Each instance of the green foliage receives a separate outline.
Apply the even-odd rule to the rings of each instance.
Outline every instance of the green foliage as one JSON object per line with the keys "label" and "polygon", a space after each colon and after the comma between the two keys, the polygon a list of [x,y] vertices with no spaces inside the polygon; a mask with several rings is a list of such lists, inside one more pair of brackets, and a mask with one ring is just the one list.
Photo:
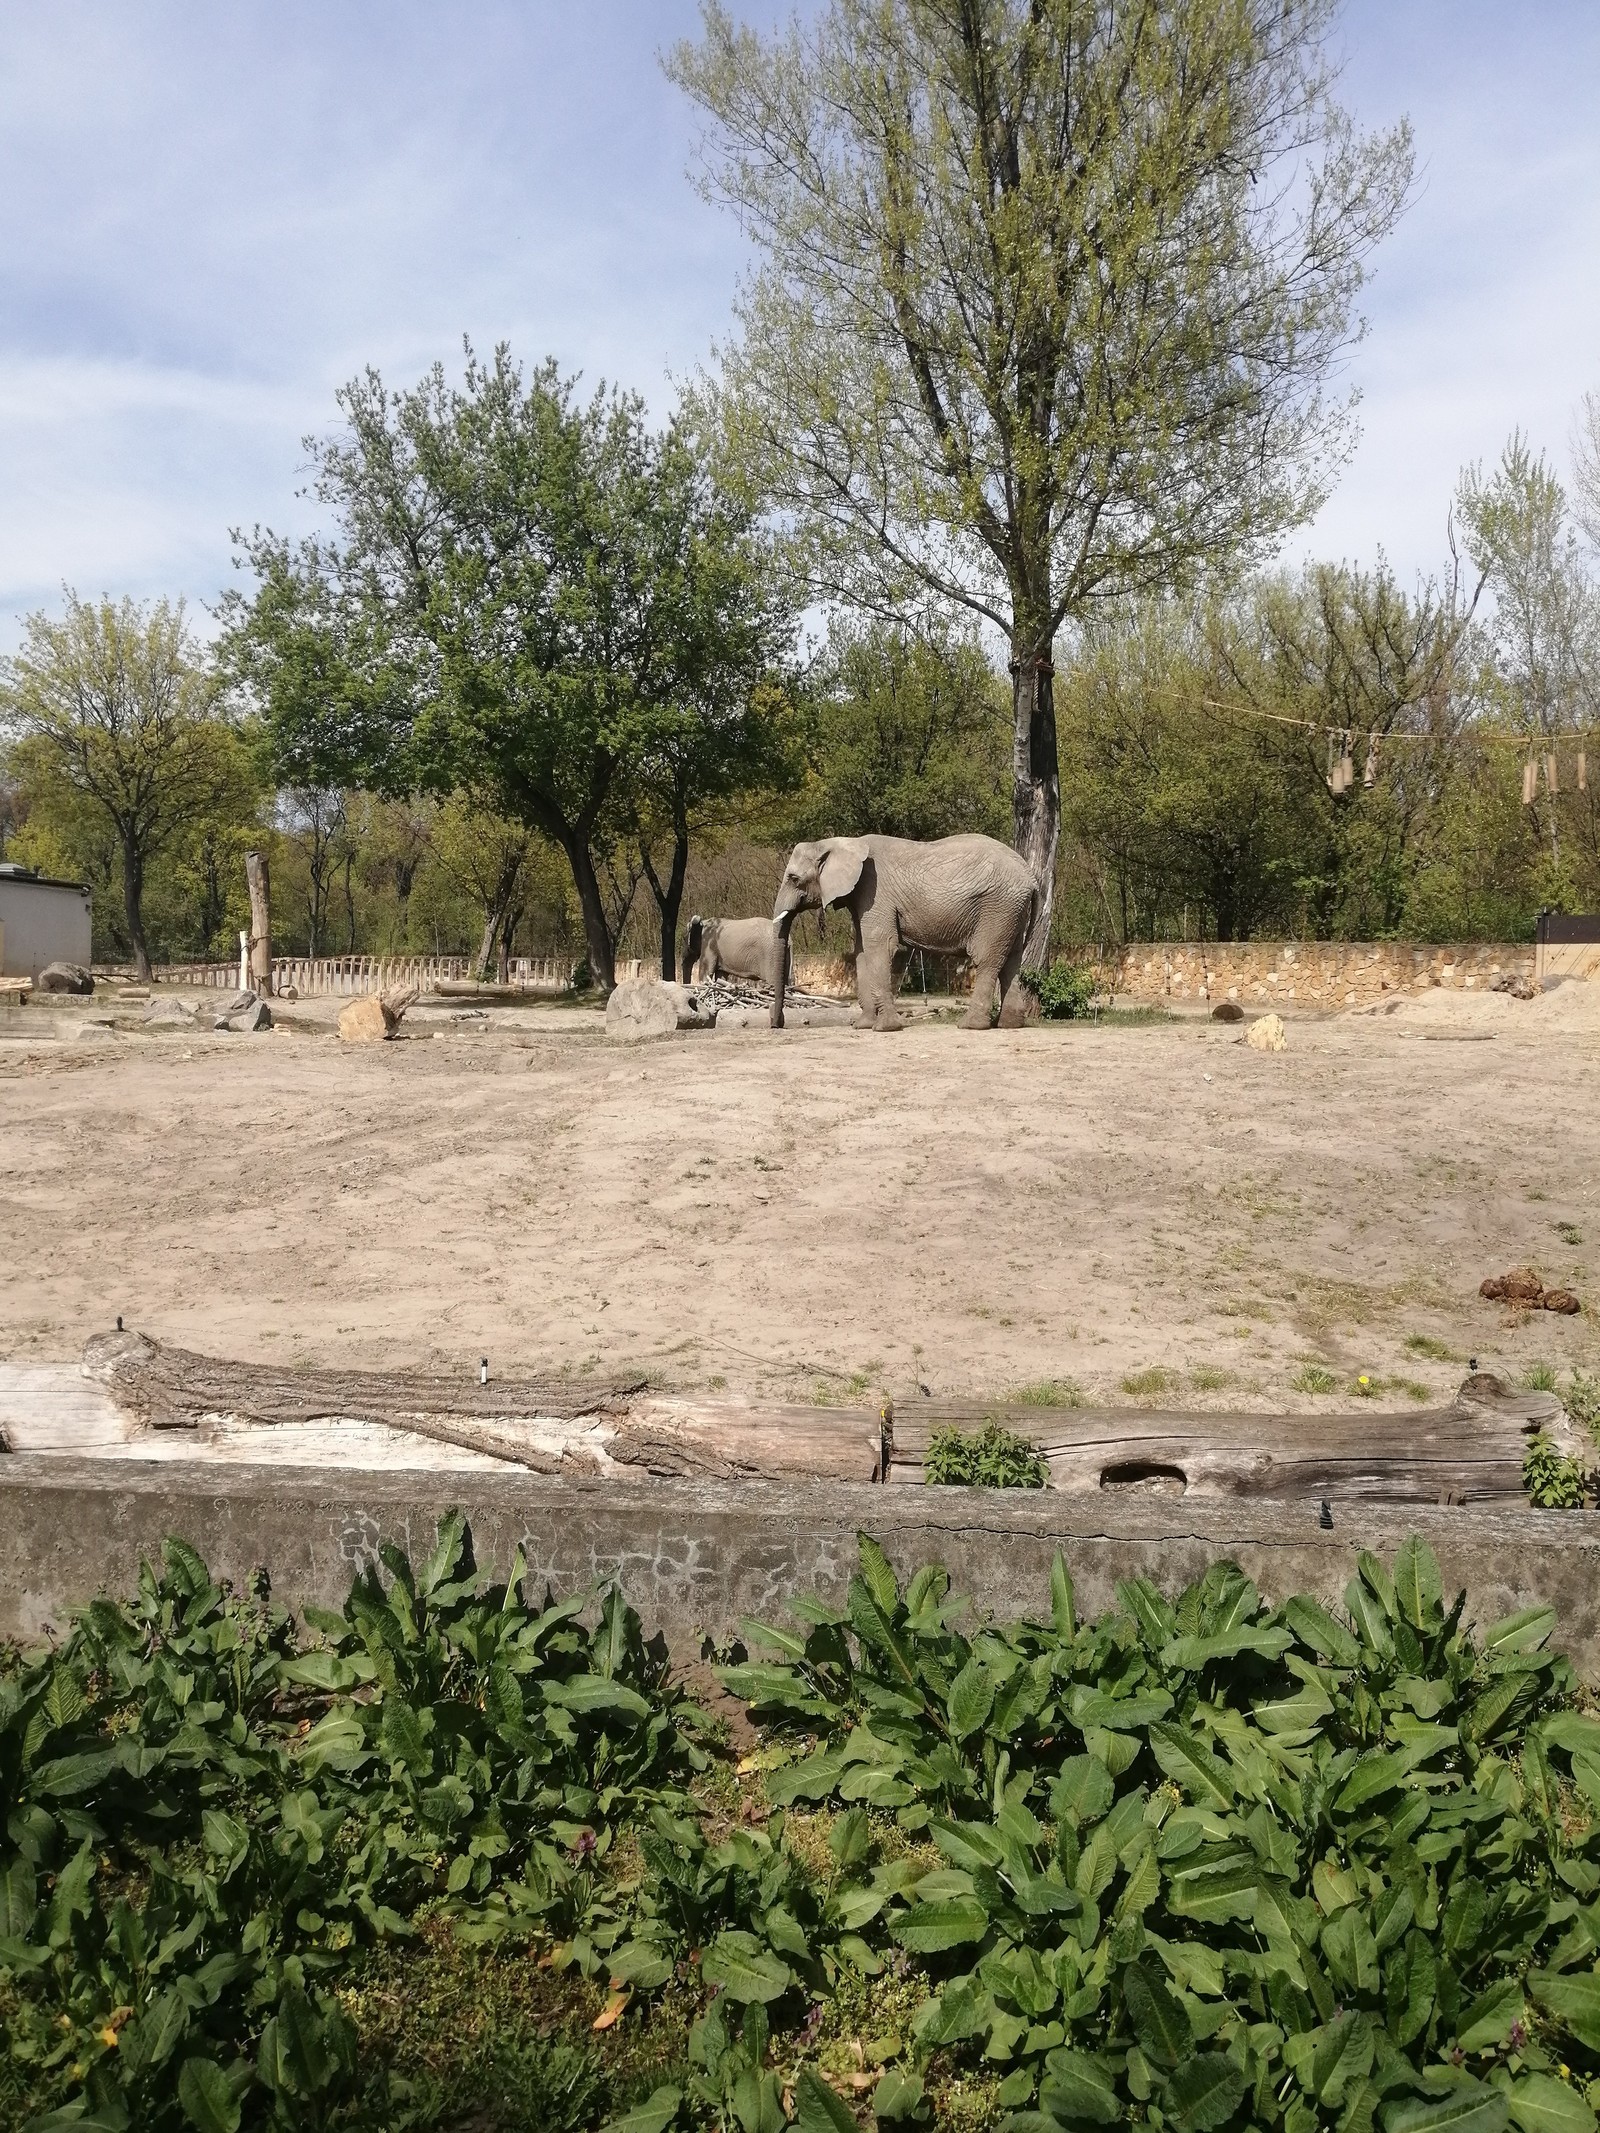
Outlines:
{"label": "green foliage", "polygon": [[163,1574],[146,1566],[130,1607],[97,1600],[78,1619],[64,1648],[0,1677],[0,1791],[7,1817],[0,1853],[0,1969],[12,1978],[7,2080],[41,2103],[83,2098],[97,2123],[155,2129],[222,2123],[309,2125],[321,2109],[358,2100],[366,2078],[335,1988],[363,1952],[410,1933],[419,1909],[436,1906],[490,1936],[537,1923],[562,1939],[560,1961],[586,1974],[601,1970],[624,1933],[624,1910],[608,1892],[605,1864],[621,1822],[684,1810],[681,1781],[703,1757],[681,1728],[682,1700],[666,1686],[666,1658],[613,1591],[592,1631],[579,1625],[582,1598],[536,1608],[522,1600],[520,1559],[507,1585],[480,1592],[462,1519],[452,1516],[420,1570],[386,1546],[387,1588],[370,1569],[356,1581],[342,1615],[313,1618],[325,1641],[302,1652],[283,1613],[225,1592],[183,1544],[168,1542]]}
{"label": "green foliage", "polygon": [[1098,988],[1098,975],[1092,967],[1056,960],[1042,970],[1028,969],[1021,974],[1024,987],[1037,1002],[1043,1020],[1075,1020],[1088,1013]]}
{"label": "green foliage", "polygon": [[1566,1411],[1571,1418],[1600,1438],[1600,1378],[1575,1369],[1569,1386],[1563,1397]]}
{"label": "green foliage", "polygon": [[[127,1607],[94,1602],[59,1651],[0,1669],[0,2114],[47,2129],[435,2128],[481,2103],[497,2125],[576,2133],[610,2114],[613,2133],[849,2133],[857,2120],[822,2073],[828,2004],[894,2006],[871,2106],[879,2127],[958,2123],[956,2096],[1028,2133],[1142,2121],[1174,2128],[1595,2133],[1585,2089],[1600,2070],[1600,1723],[1571,1709],[1571,1669],[1545,1650],[1551,1611],[1515,1615],[1470,1640],[1426,1546],[1411,1540],[1388,1569],[1365,1554],[1338,1616],[1304,1596],[1271,1610],[1235,1565],[1219,1563],[1170,1603],[1142,1578],[1123,1582],[1111,1613],[1084,1623],[1059,1558],[1041,1620],[984,1623],[930,1566],[904,1588],[868,1537],[842,1607],[800,1601],[801,1630],[747,1626],[776,1656],[726,1668],[723,1680],[790,1749],[756,1798],[710,1768],[664,1658],[616,1594],[556,1603],[479,1580],[459,1516],[420,1567],[388,1548],[308,1648],[263,1597],[231,1595],[176,1541]],[[408,1995],[477,2036],[420,2054],[398,2049]],[[571,2023],[533,2021],[528,1991],[566,1996]],[[605,2042],[586,2033],[604,1998]]]}
{"label": "green foliage", "polygon": [[[867,1540],[843,1611],[808,1605],[805,1639],[770,1632],[785,1661],[728,1669],[727,1685],[818,1744],[768,1780],[769,1797],[868,1809],[871,1840],[855,1871],[873,1945],[905,1948],[928,1967],[931,1992],[913,2027],[918,2061],[949,2051],[996,2067],[1018,2133],[1147,2120],[1175,2127],[1368,2128],[1594,2126],[1582,2087],[1600,2065],[1600,1992],[1590,1900],[1600,1885],[1600,1724],[1562,1708],[1574,1679],[1543,1647],[1554,1620],[1548,1609],[1494,1623],[1476,1646],[1462,1630],[1464,1595],[1445,1607],[1437,1563],[1421,1541],[1407,1542],[1390,1570],[1364,1554],[1341,1619],[1304,1596],[1270,1610],[1236,1567],[1219,1563],[1171,1604],[1141,1578],[1123,1582],[1112,1614],[1080,1624],[1064,1564],[1055,1565],[1049,1620],[998,1626],[973,1621],[937,1569],[922,1570],[902,1595],[877,1547]],[[890,1819],[927,1850],[909,1859],[876,1836]]]}
{"label": "green foliage", "polygon": [[1048,1465],[1029,1440],[1007,1430],[991,1417],[978,1433],[967,1433],[954,1426],[933,1431],[924,1463],[925,1480],[931,1484],[979,1486],[999,1488],[1044,1488],[1048,1479]]}
{"label": "green foliage", "polygon": [[1522,1481],[1531,1502],[1538,1508],[1567,1509],[1582,1508],[1588,1488],[1588,1476],[1581,1461],[1563,1454],[1546,1433],[1540,1432],[1530,1442],[1523,1462]]}
{"label": "green foliage", "polygon": [[791,838],[874,833],[927,839],[970,830],[1007,837],[1010,769],[1010,703],[979,643],[944,629],[919,630],[835,623],[806,708],[808,779],[785,828]]}
{"label": "green foliage", "polygon": [[1298,1371],[1291,1382],[1295,1390],[1308,1394],[1319,1395],[1330,1393],[1337,1389],[1338,1381],[1336,1375],[1320,1365],[1307,1364]]}

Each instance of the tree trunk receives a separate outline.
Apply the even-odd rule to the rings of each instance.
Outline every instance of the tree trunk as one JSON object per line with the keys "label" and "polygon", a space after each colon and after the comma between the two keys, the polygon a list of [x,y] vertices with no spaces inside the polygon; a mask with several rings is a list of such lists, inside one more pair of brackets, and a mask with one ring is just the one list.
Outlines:
{"label": "tree trunk", "polygon": [[506,910],[498,934],[496,969],[497,981],[502,985],[509,985],[511,949],[521,914],[521,905]]}
{"label": "tree trunk", "polygon": [[244,855],[251,910],[251,933],[249,955],[251,983],[258,996],[265,997],[272,994],[272,955],[269,868],[268,856],[260,850],[251,850]]}
{"label": "tree trunk", "polygon": [[603,898],[592,855],[586,842],[578,835],[567,832],[561,840],[571,867],[579,899],[592,983],[607,996],[615,987],[614,948],[606,918]]}
{"label": "tree trunk", "polygon": [[152,977],[152,967],[146,943],[142,917],[143,854],[129,836],[123,840],[123,875],[125,916],[134,956],[136,977],[147,982]]}
{"label": "tree trunk", "polygon": [[1024,958],[1026,968],[1043,968],[1047,961],[1053,914],[1056,859],[1060,833],[1061,803],[1050,640],[1038,631],[1019,626],[1014,633],[1011,665],[1014,712],[1013,796],[1014,847],[1029,864],[1039,882],[1040,900]]}
{"label": "tree trunk", "polygon": [[689,832],[685,822],[675,828],[673,863],[665,885],[656,875],[649,853],[641,846],[641,860],[660,914],[660,965],[662,978],[671,983],[677,976],[675,957],[677,934],[689,852]]}
{"label": "tree trunk", "polygon": [[491,954],[494,948],[500,917],[499,909],[491,909],[486,915],[478,953],[474,965],[475,976],[481,981],[487,979]]}

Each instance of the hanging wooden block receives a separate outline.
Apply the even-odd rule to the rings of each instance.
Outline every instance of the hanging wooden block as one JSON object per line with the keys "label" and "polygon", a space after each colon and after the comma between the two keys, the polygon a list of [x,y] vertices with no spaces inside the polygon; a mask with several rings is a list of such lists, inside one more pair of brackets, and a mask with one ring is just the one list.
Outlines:
{"label": "hanging wooden block", "polygon": [[1586,762],[1586,754],[1583,750],[1577,754],[1576,765],[1576,786],[1578,791],[1583,792],[1587,790]]}
{"label": "hanging wooden block", "polygon": [[1534,802],[1536,794],[1537,766],[1533,759],[1529,759],[1524,765],[1522,796],[1523,806],[1531,806]]}
{"label": "hanging wooden block", "polygon": [[1374,732],[1369,735],[1367,756],[1363,779],[1364,788],[1369,790],[1375,787],[1379,753],[1379,735]]}
{"label": "hanging wooden block", "polygon": [[1547,753],[1544,757],[1544,768],[1548,792],[1553,796],[1559,791],[1557,760],[1555,753]]}

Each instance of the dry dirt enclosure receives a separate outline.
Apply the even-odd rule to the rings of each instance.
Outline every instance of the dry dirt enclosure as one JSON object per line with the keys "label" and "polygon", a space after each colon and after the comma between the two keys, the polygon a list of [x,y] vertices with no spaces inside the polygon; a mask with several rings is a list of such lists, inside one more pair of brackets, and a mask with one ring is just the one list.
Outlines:
{"label": "dry dirt enclosure", "polygon": [[[1520,1377],[1536,1364],[1597,1366],[1600,986],[1527,1002],[1426,998],[1388,1013],[1291,1022],[1284,1055],[1258,1055],[1231,1029],[1204,1021],[976,1034],[926,1022],[896,1037],[841,1030],[700,1034],[629,1050],[606,1042],[598,1017],[566,1010],[506,1011],[479,1024],[415,1015],[391,1046],[342,1047],[326,1010],[289,1010],[295,1025],[254,1037],[178,1033],[0,1042],[0,1359],[65,1360],[114,1319],[213,1354],[371,1365],[644,1367],[661,1385],[846,1401],[874,1393],[1070,1396],[1188,1406],[1319,1406],[1295,1381],[1320,1368],[1340,1406],[1360,1372],[1392,1408],[1453,1391],[1470,1355]],[[1583,1316],[1515,1315],[1477,1299],[1481,1277],[1523,1261],[1581,1293]]]}

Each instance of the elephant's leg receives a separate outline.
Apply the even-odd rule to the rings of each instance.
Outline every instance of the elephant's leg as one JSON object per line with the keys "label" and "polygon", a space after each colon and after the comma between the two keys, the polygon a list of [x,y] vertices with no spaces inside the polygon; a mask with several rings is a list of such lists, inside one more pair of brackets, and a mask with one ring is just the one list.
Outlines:
{"label": "elephant's leg", "polygon": [[960,1026],[967,1029],[987,1030],[990,1026],[990,1015],[1000,971],[999,959],[987,957],[976,964],[969,1008]]}
{"label": "elephant's leg", "polygon": [[1027,940],[1027,932],[1024,928],[999,971],[1000,1009],[998,1023],[1001,1028],[1023,1027],[1026,1021],[1025,1000],[1019,976]]}
{"label": "elephant's leg", "polygon": [[899,1031],[905,1026],[895,1007],[894,995],[893,964],[896,941],[892,935],[881,939],[868,939],[857,964],[858,986],[862,1024],[880,1031]]}

